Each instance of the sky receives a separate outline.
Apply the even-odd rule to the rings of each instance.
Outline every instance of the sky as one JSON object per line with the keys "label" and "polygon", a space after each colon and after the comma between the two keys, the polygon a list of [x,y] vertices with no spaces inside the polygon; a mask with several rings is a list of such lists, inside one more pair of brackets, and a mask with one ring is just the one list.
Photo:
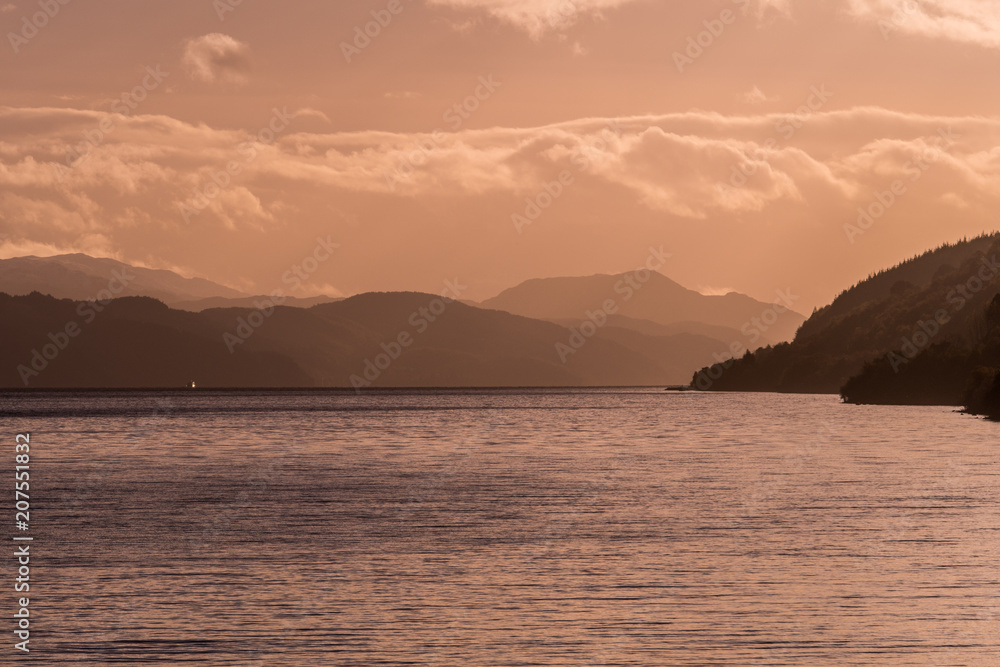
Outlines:
{"label": "sky", "polygon": [[997,229],[1000,194],[1000,5],[994,0],[316,0],[92,0],[0,1],[0,258],[80,252],[206,278],[256,294],[283,288],[282,274],[312,256],[321,238],[338,249],[302,282],[296,296],[399,290],[440,292],[448,281],[459,281],[469,299],[486,299],[529,278],[626,272],[642,266],[654,247],[671,255],[661,272],[687,287],[711,294],[735,290],[769,302],[780,289],[797,295],[796,309],[807,314],[871,273],[946,242]]}

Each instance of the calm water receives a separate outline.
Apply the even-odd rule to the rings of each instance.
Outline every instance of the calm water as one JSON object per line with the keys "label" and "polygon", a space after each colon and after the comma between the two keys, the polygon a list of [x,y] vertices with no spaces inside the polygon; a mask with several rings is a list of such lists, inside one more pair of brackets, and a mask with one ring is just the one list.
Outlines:
{"label": "calm water", "polygon": [[[32,431],[32,654],[25,660],[12,655],[12,621],[1,621],[0,664],[166,664],[237,665],[999,665],[1000,660],[1000,425],[954,414],[949,408],[852,407],[827,396],[669,394],[661,391],[563,392],[398,393],[357,397],[347,393],[0,394],[0,431],[11,461],[15,433]],[[12,610],[14,595],[5,582],[2,608]],[[0,573],[12,580],[11,558],[3,557]]]}

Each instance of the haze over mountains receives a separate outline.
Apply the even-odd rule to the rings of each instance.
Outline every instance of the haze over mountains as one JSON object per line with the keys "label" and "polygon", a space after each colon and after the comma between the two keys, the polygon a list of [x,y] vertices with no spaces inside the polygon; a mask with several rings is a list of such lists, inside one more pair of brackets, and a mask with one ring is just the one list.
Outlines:
{"label": "haze over mountains", "polygon": [[[254,296],[202,278],[186,278],[172,271],[142,268],[107,258],[95,258],[80,253],[41,258],[33,256],[0,260],[0,292],[12,295],[26,295],[36,291],[56,297],[83,301],[102,299],[110,292],[113,297],[138,296],[151,297],[173,307],[185,310],[198,311],[214,307],[254,307]],[[285,298],[288,305],[307,307],[336,300],[332,297],[297,298],[289,296]]]}
{"label": "haze over mountains", "polygon": [[[760,322],[762,315],[772,307],[742,294],[732,293],[721,296],[707,296],[686,288],[657,272],[652,272],[649,281],[641,283],[628,274],[530,280],[483,302],[483,306],[534,318],[578,324],[582,314],[600,308],[603,300],[594,295],[602,295],[615,301],[617,308],[614,322],[627,328],[650,331],[648,323],[665,327],[659,333],[677,333],[682,332],[721,336],[723,340],[734,341],[746,337],[761,345],[791,340],[805,318],[793,311],[773,313],[778,316],[773,323]],[[777,294],[775,301],[781,301],[789,308],[796,299],[794,293]]]}
{"label": "haze over mountains", "polygon": [[[684,383],[695,369],[725,357],[733,345],[775,339],[804,321],[799,314],[737,294],[711,298],[690,291],[654,272],[633,283],[629,274],[529,281],[478,307],[428,294],[402,293],[363,294],[344,300],[288,300],[278,306],[266,297],[252,297],[209,282],[77,255],[0,261],[0,294],[0,311],[5,345],[0,353],[0,385],[10,387],[176,387],[195,381],[201,386],[528,386],[655,385]],[[564,288],[566,299],[555,297]]]}
{"label": "haze over mountains", "polygon": [[692,371],[684,366],[710,361],[725,349],[724,344],[683,334],[659,338],[611,328],[562,357],[555,345],[571,345],[571,331],[555,324],[443,300],[433,295],[414,293],[367,294],[309,308],[211,309],[198,313],[170,309],[158,301],[143,297],[118,298],[105,306],[61,300],[36,293],[23,297],[0,296],[4,343],[0,350],[0,387],[182,387],[194,380],[201,387],[274,387],[567,386],[654,385],[680,381]]}
{"label": "haze over mountains", "polygon": [[796,299],[792,292],[779,293],[772,305],[738,294],[705,297],[655,272],[530,280],[478,305],[419,293],[368,293],[342,300],[325,297],[278,300],[250,296],[211,282],[80,255],[0,260],[0,387],[181,387],[194,380],[202,387],[349,387],[604,386],[684,384],[693,376],[696,389],[837,393],[854,402],[964,404],[981,413],[994,414],[1000,394],[1000,234],[949,244],[876,274],[847,290],[807,320],[787,307]]}
{"label": "haze over mountains", "polygon": [[108,258],[95,258],[80,253],[42,258],[32,256],[0,260],[0,291],[13,295],[24,295],[35,291],[57,297],[78,300],[96,300],[100,292],[111,289],[113,296],[148,296],[169,304],[217,297],[236,298],[250,296],[241,292],[201,278],[185,278],[171,271],[147,269],[133,266]]}

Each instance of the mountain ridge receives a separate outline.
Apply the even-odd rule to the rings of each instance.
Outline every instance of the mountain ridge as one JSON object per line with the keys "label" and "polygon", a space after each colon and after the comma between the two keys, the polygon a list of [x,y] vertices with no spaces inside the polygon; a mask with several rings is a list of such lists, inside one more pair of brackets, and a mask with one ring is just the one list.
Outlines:
{"label": "mountain ridge", "polygon": [[80,300],[103,300],[107,297],[147,296],[169,303],[215,297],[232,298],[246,298],[245,293],[202,278],[187,278],[167,269],[151,269],[135,266],[110,258],[100,258],[78,253],[48,257],[28,256],[0,260],[0,292],[23,296],[35,291],[56,297]]}
{"label": "mountain ridge", "polygon": [[561,358],[557,345],[571,339],[572,331],[555,324],[468,305],[422,293],[370,293],[305,309],[264,303],[258,308],[215,308],[196,313],[174,309],[150,297],[124,297],[105,304],[59,299],[36,292],[25,296],[0,295],[0,320],[5,323],[0,351],[0,387],[82,388],[97,387],[134,388],[182,387],[195,380],[200,387],[357,387],[594,386],[659,386],[683,381],[696,366],[710,361],[725,348],[720,342],[692,335],[674,341],[685,350],[679,354],[667,345],[671,341],[627,331],[623,340],[614,328],[590,339],[569,358]]}
{"label": "mountain ridge", "polygon": [[792,342],[768,347],[700,369],[691,379],[695,388],[723,391],[765,391],[819,393],[839,393],[848,402],[863,403],[938,404],[970,406],[990,394],[992,383],[1000,371],[1000,233],[992,233],[942,246],[878,272],[841,293],[832,303],[814,312]]}
{"label": "mountain ridge", "polygon": [[[720,295],[704,295],[685,287],[656,271],[651,271],[648,280],[640,283],[632,279],[634,274],[598,274],[582,277],[537,278],[526,281],[482,302],[482,306],[534,318],[555,321],[585,321],[589,313],[602,308],[609,301],[614,304],[615,313],[605,313],[650,322],[663,326],[675,326],[684,322],[692,322],[704,326],[725,328],[739,332],[739,338],[724,341],[728,343],[742,342],[748,345],[775,343],[791,339],[806,318],[791,309],[798,297],[787,291],[770,304],[736,292]],[[756,326],[753,321],[773,312],[778,316],[771,325]]]}

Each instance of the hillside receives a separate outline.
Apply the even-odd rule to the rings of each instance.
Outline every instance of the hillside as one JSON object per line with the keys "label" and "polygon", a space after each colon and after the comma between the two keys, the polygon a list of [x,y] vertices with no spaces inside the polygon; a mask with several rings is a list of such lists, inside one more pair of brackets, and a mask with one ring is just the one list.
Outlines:
{"label": "hillside", "polygon": [[199,313],[174,310],[153,299],[132,297],[116,300],[107,305],[58,299],[36,293],[17,297],[0,294],[0,320],[4,323],[0,348],[0,387],[182,387],[195,380],[199,387],[388,387],[664,385],[681,382],[698,366],[709,362],[725,347],[712,339],[690,335],[652,336],[610,326],[574,345],[573,331],[555,324],[453,302],[446,305],[436,296],[414,293],[366,294],[309,308],[275,307],[257,311],[243,308],[210,309]]}
{"label": "hillside", "polygon": [[1000,362],[991,356],[991,341],[996,334],[995,300],[1000,287],[1000,235],[992,234],[942,247],[874,275],[841,294],[832,304],[815,312],[799,330],[794,342],[766,348],[737,360],[703,369],[694,375],[694,384],[713,390],[804,392],[836,393],[843,388],[847,401],[961,404],[975,369]]}
{"label": "hillside", "polygon": [[35,293],[19,298],[0,293],[0,320],[3,324],[0,352],[0,386],[7,388],[82,388],[183,387],[193,379],[214,386],[262,387],[275,386],[309,386],[311,381],[307,374],[288,359],[270,352],[238,351],[231,355],[222,344],[220,331],[199,316],[169,309],[160,302],[145,297],[130,297],[114,301],[98,312],[95,304],[80,304]]}
{"label": "hillside", "polygon": [[854,403],[870,403],[964,405],[973,412],[1000,419],[1000,314],[1000,294],[996,294],[985,311],[982,329],[977,322],[976,331],[965,342],[946,340],[928,345],[912,358],[901,349],[868,362],[857,376],[851,377],[841,390],[843,400]]}

